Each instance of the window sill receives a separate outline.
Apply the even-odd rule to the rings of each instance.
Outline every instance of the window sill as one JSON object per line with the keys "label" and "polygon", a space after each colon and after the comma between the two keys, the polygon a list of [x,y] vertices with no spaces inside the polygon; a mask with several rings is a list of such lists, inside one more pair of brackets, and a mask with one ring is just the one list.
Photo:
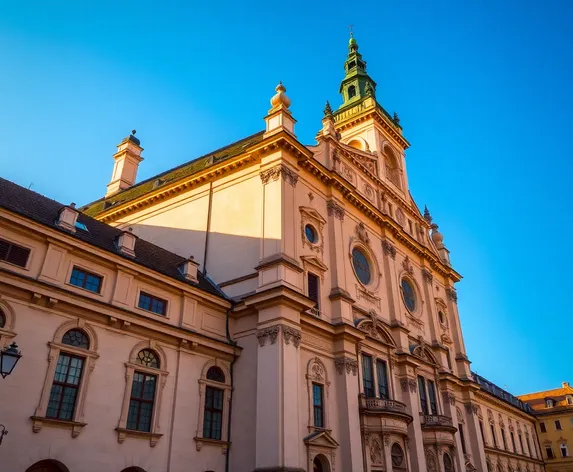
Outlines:
{"label": "window sill", "polygon": [[65,429],[70,429],[72,438],[76,438],[80,433],[83,428],[87,425],[87,423],[49,418],[45,417],[33,416],[31,417],[32,423],[32,428],[34,433],[39,433],[44,426],[55,427]]}
{"label": "window sill", "polygon": [[204,445],[214,446],[221,447],[222,451],[221,450],[222,454],[226,454],[229,448],[231,443],[226,441],[199,437],[195,437],[194,439],[196,443],[196,451],[200,451]]}
{"label": "window sill", "polygon": [[118,434],[118,443],[121,444],[124,442],[127,437],[139,438],[142,439],[149,439],[150,447],[154,447],[163,435],[163,434],[151,432],[144,432],[135,430],[131,430],[117,427],[116,430]]}

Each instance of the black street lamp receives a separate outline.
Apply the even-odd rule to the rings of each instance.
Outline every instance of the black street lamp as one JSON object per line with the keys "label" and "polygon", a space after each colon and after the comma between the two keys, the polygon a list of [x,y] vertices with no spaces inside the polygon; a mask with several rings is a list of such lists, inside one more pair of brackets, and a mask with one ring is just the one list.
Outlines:
{"label": "black street lamp", "polygon": [[[22,355],[18,350],[17,344],[14,341],[10,346],[0,351],[0,374],[2,378],[6,378],[6,376],[10,375],[16,364]],[[0,436],[0,442],[2,437]]]}
{"label": "black street lamp", "polygon": [[3,437],[8,434],[8,432],[5,427],[4,425],[0,424],[0,446],[2,443]]}

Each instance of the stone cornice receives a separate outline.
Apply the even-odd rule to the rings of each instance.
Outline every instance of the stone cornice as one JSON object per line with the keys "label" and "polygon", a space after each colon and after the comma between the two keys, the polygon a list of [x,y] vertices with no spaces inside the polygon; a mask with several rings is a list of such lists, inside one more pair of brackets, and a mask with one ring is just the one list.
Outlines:
{"label": "stone cornice", "polygon": [[513,413],[521,416],[533,422],[535,421],[535,416],[520,409],[516,407],[509,403],[497,398],[488,392],[482,389],[475,392],[477,399],[481,399],[482,401],[491,403],[501,408],[506,409],[510,409]]}
{"label": "stone cornice", "polygon": [[504,457],[509,458],[520,461],[526,461],[533,462],[539,464],[543,464],[542,460],[525,455],[512,453],[512,452],[497,448],[486,445],[484,445],[484,449],[487,454],[498,454]]}

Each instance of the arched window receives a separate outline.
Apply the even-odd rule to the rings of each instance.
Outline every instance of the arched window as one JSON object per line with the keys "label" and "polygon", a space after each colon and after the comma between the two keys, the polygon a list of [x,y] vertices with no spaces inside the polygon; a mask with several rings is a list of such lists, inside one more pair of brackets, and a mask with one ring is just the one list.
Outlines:
{"label": "arched window", "polygon": [[[157,375],[152,373],[135,370],[133,376],[129,407],[129,411],[126,425],[127,429],[145,432],[151,432],[157,382]],[[143,349],[137,354],[136,363],[151,369],[158,369],[160,364],[156,353],[149,349]]]}
{"label": "arched window", "polygon": [[26,472],[69,472],[69,469],[63,464],[58,461],[52,460],[43,460],[36,463],[27,469]]}
{"label": "arched window", "polygon": [[[199,448],[203,439],[224,441],[227,435],[228,429],[227,423],[230,394],[231,390],[229,380],[229,375],[221,361],[210,361],[204,366],[203,371],[199,380],[200,408],[197,428],[198,432],[196,439]],[[226,444],[222,444],[223,449],[226,450]]]}
{"label": "arched window", "polygon": [[223,372],[220,368],[216,366],[213,366],[209,368],[209,369],[206,376],[207,379],[212,381],[224,383],[225,381],[225,376]]}
{"label": "arched window", "polygon": [[384,156],[386,175],[387,179],[390,180],[393,184],[399,188],[401,188],[399,168],[397,159],[393,151],[386,147],[385,147],[383,152]]}
{"label": "arched window", "polygon": [[62,338],[62,344],[68,345],[83,349],[89,349],[89,339],[84,332],[79,329],[73,329],[66,332]]}
{"label": "arched window", "polygon": [[[46,417],[56,419],[69,421],[73,420],[86,359],[87,357],[73,353],[61,351],[59,355],[55,371],[48,404],[46,412]],[[62,344],[79,349],[89,349],[89,339],[85,333],[79,329],[71,329],[64,334],[62,338]]]}
{"label": "arched window", "polygon": [[450,455],[446,453],[445,453],[443,457],[444,469],[445,472],[453,472],[454,470],[453,462]]}
{"label": "arched window", "polygon": [[348,87],[348,98],[350,99],[356,96],[356,87],[353,85],[352,85]]}
{"label": "arched window", "polygon": [[404,452],[402,448],[398,443],[393,443],[391,450],[391,455],[392,465],[394,470],[399,470],[405,468],[404,457]]}

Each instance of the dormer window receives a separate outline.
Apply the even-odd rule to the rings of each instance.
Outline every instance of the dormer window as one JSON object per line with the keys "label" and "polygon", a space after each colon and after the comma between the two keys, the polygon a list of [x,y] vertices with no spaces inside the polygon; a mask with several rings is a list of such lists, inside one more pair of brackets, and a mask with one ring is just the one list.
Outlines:
{"label": "dormer window", "polygon": [[566,398],[567,405],[573,405],[573,395],[567,395]]}
{"label": "dormer window", "polygon": [[552,399],[547,399],[545,400],[546,408],[553,408],[554,406],[554,400]]}

